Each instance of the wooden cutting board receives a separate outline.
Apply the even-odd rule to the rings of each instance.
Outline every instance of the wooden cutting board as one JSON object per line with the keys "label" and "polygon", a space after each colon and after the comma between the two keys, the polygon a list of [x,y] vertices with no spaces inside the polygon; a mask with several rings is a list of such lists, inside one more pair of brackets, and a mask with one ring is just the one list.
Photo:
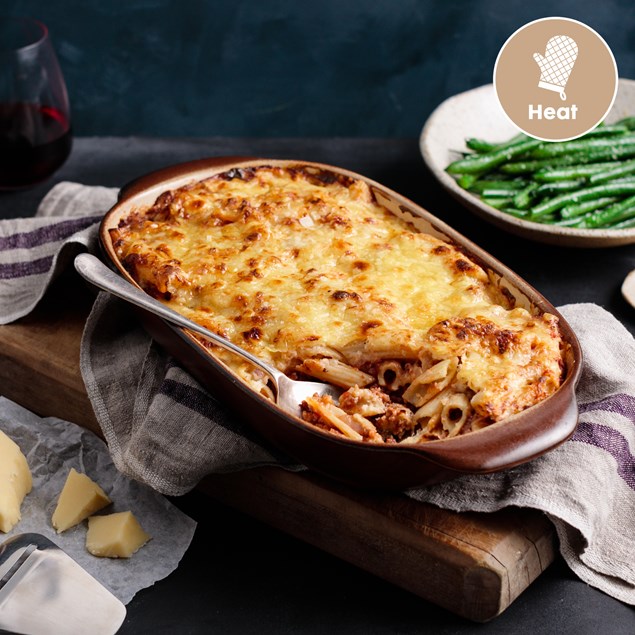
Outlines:
{"label": "wooden cutting board", "polygon": [[[360,567],[457,614],[476,621],[487,621],[504,611],[555,558],[555,535],[552,525],[542,514],[528,510],[505,510],[494,514],[456,513],[413,501],[402,495],[374,495],[351,490],[316,475],[290,473],[278,468],[262,468],[234,474],[209,476],[199,487],[214,498]],[[0,393],[40,415],[61,417],[100,433],[79,372],[80,337],[93,298],[87,288],[70,272],[56,284],[34,313],[14,324],[0,327]]]}

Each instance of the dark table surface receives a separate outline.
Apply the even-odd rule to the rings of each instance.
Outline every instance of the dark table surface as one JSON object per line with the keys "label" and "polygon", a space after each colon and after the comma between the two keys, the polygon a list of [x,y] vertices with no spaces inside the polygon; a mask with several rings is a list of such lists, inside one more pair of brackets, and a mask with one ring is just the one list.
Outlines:
{"label": "dark table surface", "polygon": [[[145,633],[358,633],[494,633],[558,633],[632,635],[635,631],[635,610],[578,581],[559,557],[500,617],[484,626],[467,621],[195,492],[173,501],[199,523],[193,542],[175,573],[138,594],[129,605],[121,635]],[[362,173],[407,196],[441,218],[517,272],[556,305],[579,302],[595,302],[610,311],[635,335],[635,311],[621,298],[620,287],[625,275],[635,267],[635,246],[592,250],[546,246],[506,234],[472,215],[449,196],[425,170],[415,139],[290,139],[208,138],[197,139],[99,138],[77,138],[70,159],[54,178],[32,189],[0,195],[0,218],[34,215],[40,200],[54,183],[64,180],[118,187],[144,173],[170,164],[210,156],[230,155],[301,159],[330,163]]]}

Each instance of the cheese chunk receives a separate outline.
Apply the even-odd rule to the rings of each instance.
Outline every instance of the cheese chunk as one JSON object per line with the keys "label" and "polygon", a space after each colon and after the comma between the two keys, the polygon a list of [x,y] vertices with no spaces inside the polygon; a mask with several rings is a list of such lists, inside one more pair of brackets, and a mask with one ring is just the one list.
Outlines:
{"label": "cheese chunk", "polygon": [[131,511],[126,511],[103,516],[93,516],[88,519],[88,530],[86,538],[86,548],[92,554],[99,557],[128,558],[147,542],[152,537],[144,531]]}
{"label": "cheese chunk", "polygon": [[52,517],[52,526],[60,533],[78,524],[97,511],[107,506],[111,501],[104,491],[86,475],[82,474],[71,468]]}
{"label": "cheese chunk", "polygon": [[32,476],[26,459],[17,444],[0,430],[0,531],[8,532],[21,520],[20,506],[25,497],[32,490]]}

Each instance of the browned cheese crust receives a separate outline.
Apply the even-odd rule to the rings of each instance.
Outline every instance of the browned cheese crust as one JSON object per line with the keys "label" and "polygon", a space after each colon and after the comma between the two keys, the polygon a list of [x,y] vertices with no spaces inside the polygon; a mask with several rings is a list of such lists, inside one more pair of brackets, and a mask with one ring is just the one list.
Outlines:
{"label": "browned cheese crust", "polygon": [[[416,443],[464,434],[506,418],[545,399],[559,388],[563,374],[563,344],[556,317],[515,306],[511,294],[493,283],[487,272],[457,247],[418,230],[379,204],[366,182],[299,164],[291,168],[265,166],[233,170],[162,194],[150,208],[133,210],[110,234],[118,257],[141,287],[176,310],[257,355],[294,378],[317,378],[346,388],[338,403],[313,397],[302,405],[305,420],[331,433],[369,442]],[[212,352],[258,392],[274,398],[264,373],[205,342]]]}

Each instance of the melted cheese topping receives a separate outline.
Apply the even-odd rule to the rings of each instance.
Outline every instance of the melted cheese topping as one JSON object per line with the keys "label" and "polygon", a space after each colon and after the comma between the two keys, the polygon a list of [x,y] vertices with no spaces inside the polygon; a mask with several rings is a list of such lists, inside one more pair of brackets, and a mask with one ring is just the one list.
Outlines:
{"label": "melted cheese topping", "polygon": [[[526,391],[547,370],[550,379],[541,398],[558,386],[561,369],[560,340],[554,316],[536,318],[523,309],[509,310],[505,296],[491,283],[485,271],[452,245],[418,231],[377,203],[365,182],[307,167],[283,168],[265,166],[231,171],[162,195],[150,209],[135,211],[110,233],[119,258],[144,289],[184,314],[290,374],[308,357],[333,357],[357,366],[375,358],[461,357],[461,378],[477,396],[483,415],[496,419],[534,403],[537,391]],[[514,333],[505,347],[491,346],[494,331]],[[234,359],[233,364],[253,380],[254,374]],[[466,328],[471,323],[492,325],[490,329]],[[509,377],[505,389],[497,390],[502,377]]]}
{"label": "melted cheese topping", "polygon": [[556,390],[560,384],[562,375],[562,365],[560,347],[561,340],[555,316],[548,314],[533,318],[529,317],[524,309],[517,308],[511,311],[494,305],[487,307],[482,307],[468,315],[444,320],[430,329],[424,349],[435,358],[457,357],[461,360],[456,377],[474,392],[471,404],[480,415],[496,422],[544,399]]}

